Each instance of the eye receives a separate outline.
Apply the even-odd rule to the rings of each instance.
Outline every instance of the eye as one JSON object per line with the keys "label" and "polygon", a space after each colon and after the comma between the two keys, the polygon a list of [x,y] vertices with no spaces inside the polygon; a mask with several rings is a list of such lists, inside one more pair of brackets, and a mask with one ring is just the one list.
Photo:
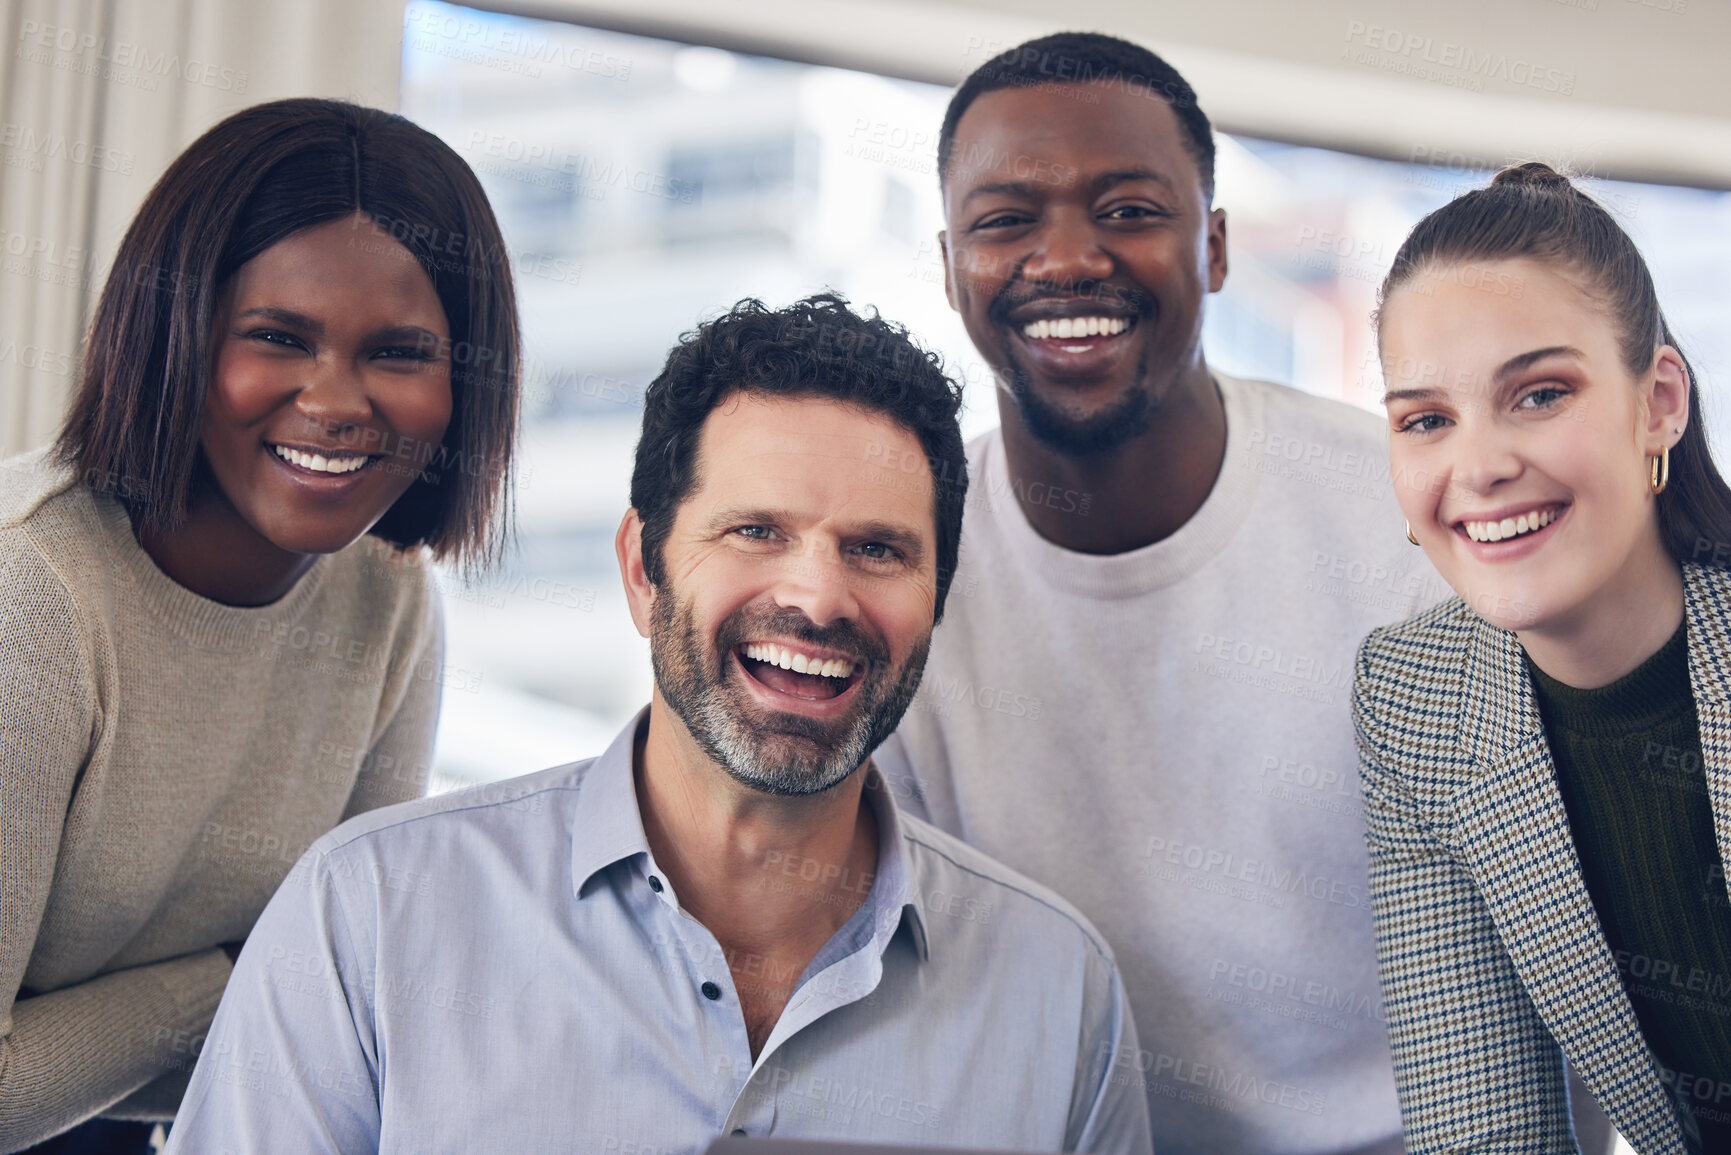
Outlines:
{"label": "eye", "polygon": [[421,346],[409,345],[396,345],[379,348],[373,355],[374,359],[423,362],[430,362],[437,359],[432,350]]}
{"label": "eye", "polygon": [[1004,212],[992,215],[982,220],[974,226],[975,230],[1002,229],[1028,223],[1032,219],[1025,214],[1010,212]]}
{"label": "eye", "polygon": [[1126,221],[1161,218],[1171,215],[1148,206],[1131,204],[1115,206],[1099,214],[1101,219],[1106,220]]}
{"label": "eye", "polygon": [[290,333],[273,329],[254,329],[245,334],[246,339],[287,349],[297,349],[304,350],[308,347],[301,339]]}
{"label": "eye", "polygon": [[899,551],[892,546],[881,542],[867,542],[856,547],[858,553],[871,561],[878,562],[887,562],[900,560],[902,556]]}
{"label": "eye", "polygon": [[1551,385],[1544,385],[1527,392],[1517,401],[1517,408],[1541,409],[1550,408],[1567,396],[1567,390]]}
{"label": "eye", "polygon": [[773,531],[770,527],[762,525],[748,525],[734,528],[731,532],[736,535],[752,541],[767,541],[772,539]]}
{"label": "eye", "polygon": [[1441,428],[1448,424],[1448,419],[1439,414],[1431,413],[1422,413],[1410,417],[1397,427],[1397,431],[1403,433],[1429,433]]}

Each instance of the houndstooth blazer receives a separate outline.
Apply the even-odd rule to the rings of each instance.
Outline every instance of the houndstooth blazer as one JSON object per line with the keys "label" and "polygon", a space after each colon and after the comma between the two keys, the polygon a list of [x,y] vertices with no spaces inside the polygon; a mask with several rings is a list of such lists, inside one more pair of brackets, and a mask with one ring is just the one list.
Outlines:
{"label": "houndstooth blazer", "polygon": [[[1565,1054],[1622,1135],[1643,1155],[1683,1155],[1692,1144],[1642,1036],[1582,876],[1536,701],[1515,635],[1490,625],[1457,597],[1407,622],[1373,631],[1359,652],[1353,700],[1359,747],[1381,980],[1408,1148],[1412,1152],[1475,1151],[1573,1152],[1563,1062]],[[1731,863],[1731,572],[1686,565],[1684,575],[1689,669],[1720,853]]]}

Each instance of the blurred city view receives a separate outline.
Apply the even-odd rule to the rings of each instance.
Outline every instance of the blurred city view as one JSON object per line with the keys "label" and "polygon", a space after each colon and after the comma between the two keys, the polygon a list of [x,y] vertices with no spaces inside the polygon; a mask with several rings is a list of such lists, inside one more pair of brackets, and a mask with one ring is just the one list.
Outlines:
{"label": "blurred city view", "polygon": [[[906,326],[966,384],[969,437],[997,424],[993,383],[945,300],[936,235],[943,225],[935,169],[936,139],[948,88],[414,0],[406,11],[401,112],[449,142],[480,174],[510,243],[526,337],[525,405],[513,551],[502,570],[467,584],[443,574],[449,669],[439,735],[435,789],[506,777],[598,753],[651,693],[648,647],[631,625],[616,569],[612,538],[625,509],[643,391],[680,334],[747,295],[778,305],[830,287]],[[1370,325],[1377,287],[1405,234],[1420,217],[1514,158],[1454,158],[1455,166],[1400,163],[1220,134],[1216,203],[1229,213],[1228,287],[1208,302],[1205,335],[1209,364],[1228,373],[1265,378],[1378,411],[1382,386]],[[1629,229],[1653,266],[1662,302],[1706,393],[1706,420],[1717,449],[1731,439],[1731,193],[1588,180],[1587,185]]]}

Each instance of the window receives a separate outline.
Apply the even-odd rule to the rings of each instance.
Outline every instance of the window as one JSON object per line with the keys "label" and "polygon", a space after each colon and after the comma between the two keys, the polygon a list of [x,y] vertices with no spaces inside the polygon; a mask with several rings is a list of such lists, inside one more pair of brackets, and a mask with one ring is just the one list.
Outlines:
{"label": "window", "polygon": [[[945,300],[936,236],[942,226],[935,171],[935,138],[950,91],[938,87],[414,0],[406,12],[402,112],[447,140],[476,169],[500,216],[516,267],[528,355],[516,551],[503,571],[473,585],[444,580],[451,666],[441,721],[435,788],[503,777],[598,753],[651,692],[647,646],[629,622],[611,541],[625,507],[643,390],[680,334],[747,295],[778,304],[829,286],[907,326],[967,384],[969,436],[997,424],[991,379]],[[1210,364],[1376,409],[1382,386],[1368,320],[1381,279],[1406,232],[1425,213],[1487,178],[1478,170],[1397,163],[1220,134],[1216,203],[1228,209],[1231,275],[1206,312],[1205,343]],[[1708,393],[1709,432],[1730,446],[1731,403],[1714,406],[1731,360],[1731,194],[1591,181],[1649,257],[1669,316]]]}

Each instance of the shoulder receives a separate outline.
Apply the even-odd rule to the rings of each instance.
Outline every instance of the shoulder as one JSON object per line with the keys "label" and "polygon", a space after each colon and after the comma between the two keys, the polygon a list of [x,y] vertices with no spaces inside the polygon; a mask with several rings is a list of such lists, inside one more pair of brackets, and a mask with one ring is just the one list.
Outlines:
{"label": "shoulder", "polygon": [[1353,709],[1359,728],[1374,740],[1385,730],[1392,734],[1450,728],[1464,698],[1466,671],[1474,635],[1486,623],[1456,595],[1406,621],[1371,630],[1359,649],[1353,685]]}
{"label": "shoulder", "polygon": [[[43,513],[43,506],[69,490],[76,492],[74,473],[54,459],[50,448],[44,447],[33,451],[0,460],[0,531],[17,528]],[[55,512],[48,512],[45,516],[54,517]]]}
{"label": "shoulder", "polygon": [[1296,434],[1301,433],[1327,438],[1330,444],[1346,446],[1362,451],[1386,453],[1387,431],[1384,421],[1375,414],[1344,402],[1311,394],[1298,389],[1260,380],[1237,378],[1213,370],[1213,376],[1223,393],[1235,393],[1254,410],[1260,408],[1263,426],[1268,433]]}
{"label": "shoulder", "polygon": [[399,549],[369,533],[334,556],[323,583],[322,595],[340,615],[358,619],[360,633],[390,635],[400,648],[438,630],[441,623],[438,592],[429,556],[423,548]]}
{"label": "shoulder", "polygon": [[1369,633],[1360,649],[1359,671],[1366,675],[1385,673],[1414,661],[1426,666],[1453,663],[1457,674],[1474,634],[1482,620],[1457,594],[1405,621],[1376,628]]}
{"label": "shoulder", "polygon": [[917,898],[930,934],[936,926],[990,927],[999,938],[1011,938],[1018,953],[1042,949],[1071,953],[1085,963],[1096,959],[1112,969],[1117,966],[1111,948],[1088,919],[1062,897],[953,836],[903,811],[896,814],[909,853],[912,879],[919,892]]}
{"label": "shoulder", "polygon": [[566,828],[565,807],[574,798],[594,758],[522,776],[413,800],[372,810],[347,820],[317,840],[308,851],[312,856],[326,858],[360,855],[400,861],[446,860],[453,848],[472,848],[483,843],[533,845],[537,834]]}
{"label": "shoulder", "polygon": [[[102,526],[94,492],[76,482],[71,472],[53,462],[45,449],[0,461],[0,597],[12,610],[47,602],[64,608],[90,599],[82,595],[110,580],[110,568],[101,557]],[[55,620],[63,624],[70,615],[62,613]]]}

